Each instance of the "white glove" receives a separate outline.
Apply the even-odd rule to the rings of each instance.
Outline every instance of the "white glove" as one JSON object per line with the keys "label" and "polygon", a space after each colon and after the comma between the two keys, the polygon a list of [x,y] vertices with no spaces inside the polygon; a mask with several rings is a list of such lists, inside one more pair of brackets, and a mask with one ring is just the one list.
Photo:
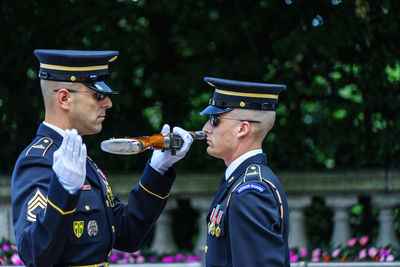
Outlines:
{"label": "white glove", "polygon": [[66,129],[62,144],[58,150],[54,152],[53,159],[53,169],[57,176],[61,185],[71,194],[75,194],[79,190],[81,189],[84,183],[86,175],[86,164],[87,152],[85,144],[82,143],[82,138],[78,134],[75,129],[70,130]]}
{"label": "white glove", "polygon": [[[173,127],[173,133],[178,135],[182,138],[183,142],[182,147],[178,150],[177,150],[175,155],[171,155],[171,150],[169,149],[165,151],[158,150],[154,150],[152,157],[150,161],[150,166],[158,172],[163,175],[172,165],[184,157],[189,149],[193,141],[193,139],[190,133],[179,127]],[[161,134],[166,135],[170,133],[170,128],[168,124],[165,124],[162,129]]]}

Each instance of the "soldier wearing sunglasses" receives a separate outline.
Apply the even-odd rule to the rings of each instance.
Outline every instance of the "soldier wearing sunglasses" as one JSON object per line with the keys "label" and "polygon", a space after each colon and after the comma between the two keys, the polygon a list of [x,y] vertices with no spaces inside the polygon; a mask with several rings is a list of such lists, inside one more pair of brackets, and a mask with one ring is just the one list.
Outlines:
{"label": "soldier wearing sunglasses", "polygon": [[[86,147],[80,136],[95,134],[102,130],[102,124],[106,117],[106,111],[113,106],[109,95],[118,93],[108,83],[108,65],[115,60],[119,53],[114,51],[35,50],[34,54],[40,60],[40,70],[41,86],[45,107],[45,120],[38,128],[36,137],[19,156],[14,169],[11,188],[14,229],[19,255],[25,265],[42,267],[53,266],[108,266],[108,258],[113,248],[125,251],[133,252],[141,248],[166,204],[175,175],[172,165],[184,157],[193,141],[189,133],[176,126],[172,132],[181,136],[184,141],[182,148],[173,155],[169,152],[155,151],[145,168],[140,182],[133,187],[128,197],[128,203],[122,203],[112,192],[110,181],[92,159],[88,157]],[[170,132],[169,125],[164,125],[162,132]]]}
{"label": "soldier wearing sunglasses", "polygon": [[256,83],[205,77],[204,81],[215,89],[214,95],[209,104],[200,114],[210,117],[202,129],[207,135],[207,153],[214,157],[224,160],[227,168],[222,177],[219,190],[212,203],[207,216],[207,224],[208,230],[206,249],[206,267],[219,266],[232,266],[236,267],[249,266],[282,266],[289,267],[288,229],[289,225],[288,207],[284,191],[279,180],[268,167],[266,157],[262,150],[262,142],[274,124],[279,94],[287,88],[283,85]]}

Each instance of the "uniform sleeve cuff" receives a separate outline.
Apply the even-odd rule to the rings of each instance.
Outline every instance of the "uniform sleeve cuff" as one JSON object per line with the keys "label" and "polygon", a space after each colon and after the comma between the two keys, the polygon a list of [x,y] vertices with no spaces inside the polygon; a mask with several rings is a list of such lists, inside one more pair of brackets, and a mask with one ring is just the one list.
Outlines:
{"label": "uniform sleeve cuff", "polygon": [[148,161],[143,173],[140,183],[141,188],[147,192],[156,196],[160,198],[168,198],[169,194],[174,181],[175,181],[176,174],[172,167],[170,168],[162,175],[149,165],[150,161]]}
{"label": "uniform sleeve cuff", "polygon": [[63,188],[55,174],[53,174],[50,183],[47,202],[48,200],[47,210],[51,207],[63,215],[67,215],[72,213],[75,211],[77,202],[78,202],[80,195],[80,189],[76,194],[71,194]]}

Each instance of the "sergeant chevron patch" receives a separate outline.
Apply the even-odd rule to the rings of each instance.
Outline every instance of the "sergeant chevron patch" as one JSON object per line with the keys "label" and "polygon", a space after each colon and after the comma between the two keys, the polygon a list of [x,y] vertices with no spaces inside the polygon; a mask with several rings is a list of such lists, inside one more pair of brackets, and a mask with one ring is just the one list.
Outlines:
{"label": "sergeant chevron patch", "polygon": [[47,205],[47,200],[44,196],[40,191],[39,189],[38,189],[35,194],[29,201],[27,207],[27,220],[32,222],[36,222],[36,214],[32,213],[37,209],[39,208],[42,209],[46,209]]}

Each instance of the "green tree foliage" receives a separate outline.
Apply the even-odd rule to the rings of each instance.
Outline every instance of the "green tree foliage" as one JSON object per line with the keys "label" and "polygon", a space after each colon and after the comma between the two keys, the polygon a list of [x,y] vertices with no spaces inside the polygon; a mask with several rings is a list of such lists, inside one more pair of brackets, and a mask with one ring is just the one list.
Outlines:
{"label": "green tree foliage", "polygon": [[[207,104],[213,90],[202,81],[204,76],[272,83],[285,83],[289,88],[281,97],[276,125],[265,142],[264,148],[268,154],[271,167],[278,169],[354,168],[365,167],[393,168],[399,166],[400,153],[398,104],[400,99],[400,62],[398,50],[400,2],[387,0],[323,1],[266,0],[254,1],[224,0],[210,1],[200,0],[192,1],[100,0],[94,1],[72,0],[51,1],[47,0],[23,1],[3,0],[0,9],[0,46],[2,53],[0,60],[0,139],[3,145],[0,155],[0,172],[10,172],[18,155],[34,136],[37,126],[45,118],[37,74],[39,65],[32,52],[35,48],[109,50],[120,50],[120,58],[110,65],[113,85],[121,91],[120,95],[112,97],[114,107],[107,113],[103,133],[84,138],[91,149],[89,153],[103,168],[124,171],[141,169],[150,155],[150,151],[131,157],[115,156],[102,152],[99,147],[101,140],[112,137],[149,135],[160,131],[163,122],[195,130],[201,129],[206,119],[198,114]],[[188,170],[209,170],[223,167],[223,161],[217,161],[206,154],[204,142],[195,142],[185,161],[180,162],[176,167]]]}

